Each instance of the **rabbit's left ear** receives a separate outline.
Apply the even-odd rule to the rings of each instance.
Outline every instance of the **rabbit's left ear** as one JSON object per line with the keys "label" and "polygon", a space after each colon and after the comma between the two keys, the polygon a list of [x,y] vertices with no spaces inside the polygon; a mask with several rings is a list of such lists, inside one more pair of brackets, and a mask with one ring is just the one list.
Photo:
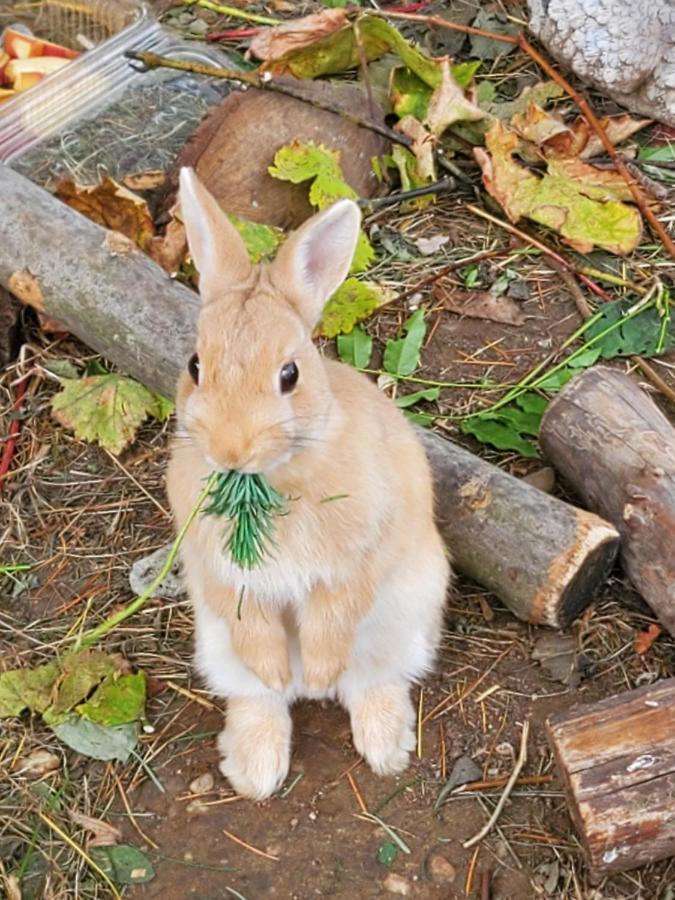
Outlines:
{"label": "rabbit's left ear", "polygon": [[308,220],[284,243],[271,267],[271,271],[274,282],[284,293],[297,309],[309,329],[313,328],[321,316],[325,303],[347,276],[354,254],[359,234],[361,215],[358,207],[353,200],[343,199]]}

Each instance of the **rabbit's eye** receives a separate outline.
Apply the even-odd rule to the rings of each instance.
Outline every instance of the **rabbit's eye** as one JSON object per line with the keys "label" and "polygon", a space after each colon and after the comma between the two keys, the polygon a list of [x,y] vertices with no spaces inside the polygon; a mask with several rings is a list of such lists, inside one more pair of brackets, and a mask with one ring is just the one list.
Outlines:
{"label": "rabbit's eye", "polygon": [[197,353],[194,353],[190,358],[188,362],[188,371],[195,385],[198,385],[199,381],[200,367],[199,357]]}
{"label": "rabbit's eye", "polygon": [[293,390],[297,383],[299,375],[299,371],[295,362],[291,362],[284,365],[280,371],[280,388],[282,393],[288,393]]}

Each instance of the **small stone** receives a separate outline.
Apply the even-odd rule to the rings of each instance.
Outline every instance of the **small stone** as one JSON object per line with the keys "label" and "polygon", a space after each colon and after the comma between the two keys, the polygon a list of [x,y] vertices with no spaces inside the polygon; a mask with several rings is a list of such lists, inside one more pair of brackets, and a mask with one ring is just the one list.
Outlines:
{"label": "small stone", "polygon": [[455,867],[444,857],[440,855],[433,855],[428,865],[429,874],[433,882],[439,884],[449,884],[454,882],[457,873]]}
{"label": "small stone", "polygon": [[214,782],[214,777],[209,771],[195,778],[189,785],[189,792],[196,794],[206,793],[213,790],[215,780]]}
{"label": "small stone", "polygon": [[15,774],[38,778],[51,771],[58,769],[60,765],[60,758],[54,754],[46,750],[37,750],[18,760],[16,768]]}
{"label": "small stone", "polygon": [[185,807],[187,815],[194,815],[192,814],[200,815],[205,813],[208,811],[209,807],[200,800],[198,799],[194,799]]}
{"label": "small stone", "polygon": [[402,896],[409,896],[411,889],[411,885],[409,881],[394,873],[390,873],[383,881],[383,888],[390,893]]}

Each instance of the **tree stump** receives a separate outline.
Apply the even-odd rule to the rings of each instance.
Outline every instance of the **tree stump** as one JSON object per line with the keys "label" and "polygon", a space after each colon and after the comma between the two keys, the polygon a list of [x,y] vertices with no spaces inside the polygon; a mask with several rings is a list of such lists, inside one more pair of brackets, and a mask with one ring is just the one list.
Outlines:
{"label": "tree stump", "polygon": [[497,595],[514,614],[525,621],[557,627],[565,627],[589,605],[595,591],[611,569],[618,549],[618,535],[613,527],[594,514],[582,511],[529,485],[435,434],[419,429],[419,434],[430,461],[435,481],[437,523],[451,551],[455,567]]}
{"label": "tree stump", "polygon": [[675,430],[648,395],[639,388],[630,377],[610,368],[595,366],[573,379],[550,405],[543,418],[539,442],[551,462],[589,507],[614,524],[622,536],[621,557],[627,575],[670,633],[675,635]]}
{"label": "tree stump", "polygon": [[596,882],[606,876],[675,854],[675,678],[671,678],[591,705],[577,707],[546,721],[546,731],[564,782],[571,816],[581,837],[592,880]]}

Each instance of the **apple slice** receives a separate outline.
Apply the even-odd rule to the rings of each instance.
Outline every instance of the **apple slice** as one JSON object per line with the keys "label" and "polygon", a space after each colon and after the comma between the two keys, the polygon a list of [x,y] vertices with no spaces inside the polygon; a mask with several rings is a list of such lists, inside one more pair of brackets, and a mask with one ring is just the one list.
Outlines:
{"label": "apple slice", "polygon": [[6,68],[6,76],[10,81],[16,91],[23,91],[32,87],[44,78],[69,64],[70,60],[56,57],[39,57],[35,58],[11,59]]}
{"label": "apple slice", "polygon": [[5,70],[11,58],[9,56],[4,50],[0,49],[0,88],[8,80],[5,73]]}
{"label": "apple slice", "polygon": [[65,58],[69,60],[77,58],[80,54],[80,52],[58,44],[46,41],[43,41],[43,45],[42,56],[47,57]]}
{"label": "apple slice", "polygon": [[0,104],[6,101],[12,99],[16,95],[17,91],[10,89],[0,88]]}
{"label": "apple slice", "polygon": [[5,51],[14,59],[25,59],[39,57],[43,54],[44,43],[42,40],[15,30],[9,28],[5,30],[3,41]]}

